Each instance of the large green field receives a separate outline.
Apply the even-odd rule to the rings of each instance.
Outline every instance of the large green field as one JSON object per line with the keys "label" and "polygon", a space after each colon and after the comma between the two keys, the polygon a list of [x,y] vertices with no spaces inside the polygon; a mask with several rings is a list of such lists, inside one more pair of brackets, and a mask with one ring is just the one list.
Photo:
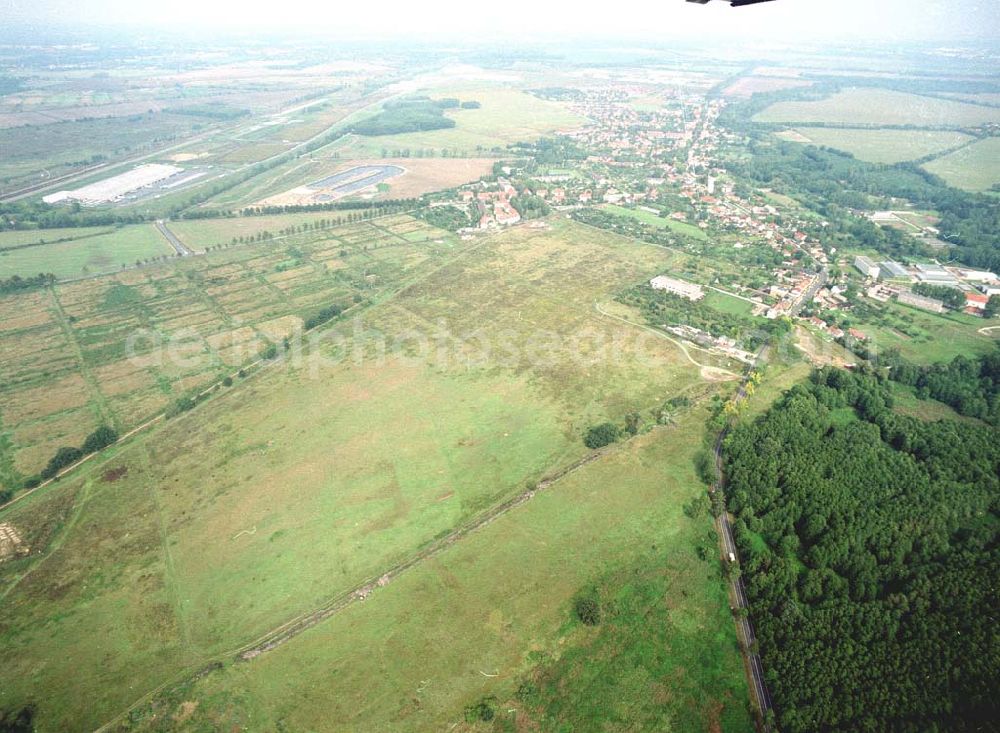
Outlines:
{"label": "large green field", "polygon": [[861,160],[876,163],[895,163],[917,159],[953,148],[973,139],[961,133],[949,131],[916,130],[828,128],[820,127],[799,127],[796,131],[815,145],[831,147],[848,152]]}
{"label": "large green field", "polygon": [[321,221],[328,222],[347,216],[346,212],[330,212],[328,213],[309,213],[266,216],[251,216],[234,218],[177,220],[169,222],[169,228],[186,246],[197,251],[222,244],[230,244],[234,238],[243,237],[249,238],[267,232],[277,237],[282,235],[282,231],[290,228],[315,224]]}
{"label": "large green field", "polygon": [[[960,313],[937,314],[890,302],[887,306],[886,316],[882,323],[857,323],[856,326],[874,340],[874,344],[880,349],[895,348],[907,359],[914,363],[925,364],[950,360],[959,355],[969,356],[986,354],[995,349],[1000,330],[985,334],[978,332],[988,323],[980,318]],[[905,327],[910,333],[904,333],[900,327]]]}
{"label": "large green field", "polygon": [[749,316],[754,308],[754,304],[743,299],[724,293],[713,290],[710,290],[706,293],[704,302],[717,310],[728,314],[742,316]]}
{"label": "large green field", "polygon": [[952,186],[973,191],[985,191],[1000,182],[1000,138],[991,137],[976,142],[969,146],[932,161],[923,166],[926,170],[939,176]]}
{"label": "large green field", "polygon": [[[140,729],[170,730],[171,718],[192,710],[187,726],[210,729],[361,731],[498,730],[466,722],[463,710],[485,698],[496,697],[500,730],[572,730],[751,731],[745,683],[716,553],[701,561],[695,551],[699,542],[715,548],[709,515],[688,518],[682,508],[703,489],[692,468],[705,414],[699,409],[674,426],[656,429],[577,471],[504,516],[304,634],[250,662],[236,662],[197,681],[171,689],[153,706],[139,708]],[[605,624],[593,630],[572,620],[572,599],[586,588],[596,588],[607,610]]]}
{"label": "large green field", "polygon": [[758,121],[769,122],[888,125],[911,125],[921,127],[965,127],[1000,122],[1000,108],[993,108],[888,90],[868,88],[852,88],[837,93],[823,100],[778,102],[755,116]]}
{"label": "large green field", "polygon": [[43,229],[10,230],[0,231],[0,250],[18,247],[27,244],[41,244],[71,240],[113,232],[113,227],[80,227],[78,228]]}
{"label": "large green field", "polygon": [[474,157],[495,148],[501,148],[513,142],[532,139],[558,130],[576,128],[585,121],[560,103],[543,100],[531,94],[511,88],[471,87],[432,91],[434,98],[453,97],[466,101],[479,101],[480,109],[448,110],[447,115],[456,121],[454,128],[372,137],[352,136],[321,150],[320,154],[334,152],[342,158],[363,158],[393,156],[399,151],[434,151],[437,155],[446,149],[453,156]]}
{"label": "large green field", "polygon": [[[38,730],[83,730],[103,723],[155,688],[220,657],[420,553],[431,542],[588,455],[580,437],[589,425],[637,410],[648,425],[664,399],[683,394],[698,402],[715,390],[671,343],[596,313],[593,303],[656,272],[683,266],[683,257],[561,220],[547,230],[514,229],[416,269],[402,287],[381,297],[340,333],[305,348],[302,356],[263,371],[194,410],[154,428],[0,514],[27,537],[33,554],[0,565],[0,590],[4,603],[0,643],[8,662],[0,672],[0,709],[36,703]],[[302,685],[298,718],[307,729],[349,705],[374,729],[424,729],[425,722],[455,719],[487,680],[496,680],[498,694],[510,692],[513,678],[473,676],[474,686],[455,663],[512,670],[512,660],[529,660],[536,644],[551,644],[564,625],[567,600],[584,582],[600,580],[618,562],[640,562],[651,546],[661,547],[683,593],[675,623],[691,637],[674,648],[685,681],[672,709],[684,720],[691,700],[719,699],[732,730],[746,730],[740,666],[731,627],[720,607],[722,590],[717,568],[685,558],[682,550],[694,530],[677,521],[678,501],[699,491],[690,458],[704,418],[693,417],[679,442],[669,428],[628,446],[566,481],[576,487],[554,509],[538,499],[543,514],[521,531],[512,512],[475,535],[439,590],[406,592],[419,573],[399,579],[399,600],[380,607],[379,595],[309,634],[332,634],[362,614],[371,629],[341,641],[360,661],[346,664],[335,646],[315,646],[317,675],[334,665],[341,692]],[[436,638],[466,639],[453,650],[438,649],[445,670],[424,713],[404,717],[395,683],[426,668],[393,664],[391,674],[374,683],[366,670],[386,655],[425,655],[431,619],[449,619],[431,628]],[[483,632],[482,613],[445,589],[463,574],[497,630],[492,653],[476,658],[474,639]],[[304,660],[275,654],[238,670],[238,676],[270,664],[303,666]],[[398,643],[379,630],[401,610],[406,616]],[[480,551],[489,531],[512,542],[501,554]],[[429,598],[454,602],[469,615],[421,605]],[[371,654],[358,637],[390,642],[381,654]],[[687,673],[698,647],[712,660]],[[273,730],[278,719],[254,721],[258,730]],[[520,531],[532,540],[524,548],[514,541]],[[519,587],[528,595],[502,593],[504,588]],[[522,617],[520,603],[536,609]]]}
{"label": "large green field", "polygon": [[622,207],[613,204],[603,205],[604,209],[617,215],[634,218],[646,224],[661,228],[668,228],[677,233],[700,240],[707,240],[707,234],[700,228],[685,222],[659,216],[653,213],[639,209]]}
{"label": "large green field", "polygon": [[[14,241],[31,236],[36,242],[46,240],[48,244],[14,249],[0,250],[0,278],[14,275],[29,276],[44,272],[53,274],[60,278],[67,278],[112,271],[137,261],[174,253],[174,249],[151,224],[123,226],[112,230],[106,228],[91,230],[97,235],[93,236],[86,230],[38,230],[30,233],[12,232],[18,236]],[[80,232],[79,238],[58,242],[51,241],[69,236]]]}

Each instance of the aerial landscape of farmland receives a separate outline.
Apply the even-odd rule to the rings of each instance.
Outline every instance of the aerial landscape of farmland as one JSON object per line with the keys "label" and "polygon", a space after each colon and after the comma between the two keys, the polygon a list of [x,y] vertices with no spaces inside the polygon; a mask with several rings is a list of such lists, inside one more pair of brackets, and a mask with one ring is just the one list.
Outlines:
{"label": "aerial landscape of farmland", "polygon": [[532,35],[506,17],[484,26],[460,7],[387,8],[399,31],[360,9],[294,1],[287,9],[186,2],[158,10],[90,0],[79,11],[48,1],[11,5],[12,25],[0,29],[0,655],[0,733],[55,731],[773,732],[996,730],[1000,635],[991,614],[1000,577],[1000,49],[1000,11],[963,0],[964,17],[931,23],[901,0],[804,9],[789,2],[650,4],[603,21],[515,3],[520,17],[533,13]]}

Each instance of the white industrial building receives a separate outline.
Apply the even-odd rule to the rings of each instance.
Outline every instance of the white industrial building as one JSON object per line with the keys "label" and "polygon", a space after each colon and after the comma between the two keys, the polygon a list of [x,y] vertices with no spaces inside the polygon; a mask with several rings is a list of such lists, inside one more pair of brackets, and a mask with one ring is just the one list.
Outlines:
{"label": "white industrial building", "polygon": [[652,288],[658,290],[662,290],[687,298],[693,301],[698,301],[704,297],[702,286],[666,276],[662,275],[654,278],[649,282]]}
{"label": "white industrial building", "polygon": [[854,261],[854,266],[864,275],[872,279],[878,279],[880,274],[880,269],[878,265],[874,263],[871,259],[865,256],[857,256]]}
{"label": "white industrial building", "polygon": [[68,200],[77,201],[85,205],[95,205],[117,201],[131,192],[147,187],[183,172],[182,168],[164,164],[145,164],[123,173],[74,190],[63,191],[43,197],[43,202],[53,204]]}
{"label": "white industrial building", "polygon": [[958,280],[953,275],[938,264],[917,264],[916,267],[918,280],[922,282],[938,285],[958,287]]}
{"label": "white industrial building", "polygon": [[907,279],[912,280],[911,274],[904,266],[897,262],[891,260],[887,260],[879,264],[881,270],[886,277],[892,279]]}
{"label": "white industrial building", "polygon": [[973,282],[1000,282],[1000,278],[994,273],[990,271],[975,270],[963,268],[950,267],[946,269],[962,280]]}

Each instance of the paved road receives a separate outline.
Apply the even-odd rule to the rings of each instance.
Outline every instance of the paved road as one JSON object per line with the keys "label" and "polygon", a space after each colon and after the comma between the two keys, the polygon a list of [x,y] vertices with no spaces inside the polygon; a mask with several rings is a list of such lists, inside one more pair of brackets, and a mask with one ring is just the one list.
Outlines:
{"label": "paved road", "polygon": [[171,230],[167,226],[163,220],[156,220],[155,225],[161,234],[173,247],[180,256],[190,256],[195,253],[181,242]]}
{"label": "paved road", "polygon": [[[755,697],[762,715],[771,709],[772,705],[765,683],[762,663],[759,654],[749,650],[756,639],[749,616],[737,618],[738,631],[745,649]],[[727,513],[723,512],[716,521],[717,529],[722,539],[725,562],[729,562],[730,553],[739,563],[739,554],[734,541],[731,524]],[[794,317],[807,305],[828,280],[828,269],[824,267],[817,275],[814,281],[793,305],[789,315]],[[714,447],[716,482],[711,488],[711,492],[722,491],[724,484],[724,477],[721,451],[723,442],[728,432],[728,426],[717,437]],[[750,609],[742,576],[731,580],[731,590],[737,609]],[[765,344],[758,352],[754,361],[755,366],[766,362],[770,346]],[[738,403],[746,398],[749,375],[742,382],[735,398]]]}
{"label": "paved road", "polygon": [[[737,618],[737,627],[745,650],[755,697],[762,715],[772,708],[771,701],[765,685],[763,669],[759,654],[749,651],[756,638],[748,616]],[[734,541],[731,525],[727,513],[723,512],[716,520],[716,526],[722,540],[724,551],[724,561],[728,563],[730,554],[739,562],[739,554]],[[728,426],[717,437],[714,447],[716,482],[711,488],[710,492],[722,491],[724,480],[721,451],[723,442],[728,432]],[[750,609],[742,577],[730,580],[732,595],[737,609]],[[746,398],[749,375],[742,382],[734,400],[741,401]],[[754,363],[759,364],[766,360],[770,346],[766,345],[759,350]]]}

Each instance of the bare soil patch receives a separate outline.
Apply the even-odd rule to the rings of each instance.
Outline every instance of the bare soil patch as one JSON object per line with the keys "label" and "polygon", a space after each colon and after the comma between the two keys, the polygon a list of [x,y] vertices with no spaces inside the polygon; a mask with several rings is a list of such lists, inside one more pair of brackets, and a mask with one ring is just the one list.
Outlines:
{"label": "bare soil patch", "polygon": [[102,480],[107,483],[113,483],[125,476],[128,472],[128,467],[123,465],[105,470],[102,475]]}

